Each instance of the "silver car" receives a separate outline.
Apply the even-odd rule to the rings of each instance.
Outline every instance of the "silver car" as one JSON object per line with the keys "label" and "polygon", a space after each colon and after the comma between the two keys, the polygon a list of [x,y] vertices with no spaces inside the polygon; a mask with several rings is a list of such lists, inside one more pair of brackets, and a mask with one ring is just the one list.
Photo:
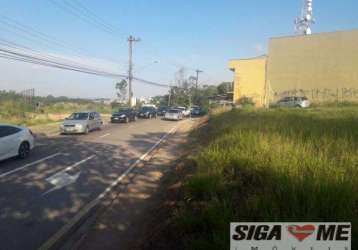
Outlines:
{"label": "silver car", "polygon": [[99,113],[95,112],[77,112],[72,114],[67,118],[64,121],[60,126],[60,133],[63,134],[78,133],[82,133],[86,134],[93,130],[100,129],[102,128],[103,122]]}
{"label": "silver car", "polygon": [[304,108],[308,108],[310,105],[311,104],[309,100],[305,97],[289,96],[281,99],[277,102],[275,106],[280,107],[293,107]]}

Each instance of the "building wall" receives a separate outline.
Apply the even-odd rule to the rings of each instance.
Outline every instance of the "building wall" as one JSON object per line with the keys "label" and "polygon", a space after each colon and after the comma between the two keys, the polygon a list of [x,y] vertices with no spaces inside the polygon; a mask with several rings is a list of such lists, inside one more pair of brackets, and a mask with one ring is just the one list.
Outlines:
{"label": "building wall", "polygon": [[270,40],[267,66],[267,86],[269,87],[270,99],[274,100],[286,95],[305,95],[314,102],[320,102],[336,100],[339,101],[358,101],[358,30],[350,31],[326,33],[315,34],[308,36],[298,36],[278,38],[274,38]]}
{"label": "building wall", "polygon": [[228,63],[230,68],[234,73],[234,103],[236,103],[243,97],[248,97],[253,99],[257,106],[263,106],[265,101],[265,87],[266,57],[260,57],[258,58],[247,59],[237,60],[232,60]]}

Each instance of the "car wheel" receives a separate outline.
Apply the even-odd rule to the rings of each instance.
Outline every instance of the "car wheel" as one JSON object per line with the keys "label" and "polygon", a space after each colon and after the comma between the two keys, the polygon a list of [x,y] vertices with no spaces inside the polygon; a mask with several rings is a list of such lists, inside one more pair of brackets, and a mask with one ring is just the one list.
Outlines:
{"label": "car wheel", "polygon": [[19,148],[18,153],[18,157],[21,159],[23,159],[27,158],[30,152],[30,146],[28,142],[22,142]]}
{"label": "car wheel", "polygon": [[301,108],[302,107],[298,104],[294,106],[297,108]]}

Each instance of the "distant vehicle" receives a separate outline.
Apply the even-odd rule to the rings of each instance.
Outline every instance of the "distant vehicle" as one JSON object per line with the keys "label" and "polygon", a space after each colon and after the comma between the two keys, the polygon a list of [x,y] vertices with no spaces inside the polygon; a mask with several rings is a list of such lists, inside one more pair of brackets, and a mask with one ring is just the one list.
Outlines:
{"label": "distant vehicle", "polygon": [[0,124],[0,160],[2,160],[17,156],[21,159],[26,158],[30,153],[34,146],[34,137],[32,132],[28,128],[17,126],[2,124]]}
{"label": "distant vehicle", "polygon": [[165,113],[164,118],[166,120],[174,120],[178,121],[183,119],[183,114],[181,110],[177,109],[170,109]]}
{"label": "distant vehicle", "polygon": [[181,110],[182,113],[184,117],[186,117],[190,116],[190,110],[185,107],[181,106],[176,107],[174,108],[177,109]]}
{"label": "distant vehicle", "polygon": [[95,112],[77,112],[72,114],[71,115],[71,116],[65,119],[65,120],[60,126],[60,130],[61,134],[71,134],[82,133],[86,134],[92,131],[97,129],[101,129],[103,122],[99,113]]}
{"label": "distant vehicle", "polygon": [[124,109],[120,109],[119,111],[112,114],[111,121],[113,123],[119,122],[123,122],[127,123],[131,121],[136,121],[137,119],[137,113],[134,109],[130,108],[122,108]]}
{"label": "distant vehicle", "polygon": [[143,107],[139,110],[138,115],[139,118],[148,118],[146,119],[155,118],[157,117],[157,112],[156,108],[152,107],[144,106],[146,107]]}
{"label": "distant vehicle", "polygon": [[191,115],[194,116],[200,116],[202,113],[202,109],[198,106],[193,106],[191,109]]}
{"label": "distant vehicle", "polygon": [[305,97],[300,97],[291,96],[283,98],[277,102],[275,106],[278,107],[291,107],[306,108],[310,107],[310,101]]}
{"label": "distant vehicle", "polygon": [[152,104],[143,104],[142,107],[151,107],[156,109],[157,108],[156,105]]}
{"label": "distant vehicle", "polygon": [[160,116],[164,116],[165,114],[168,110],[168,108],[166,107],[159,107],[157,111],[157,115]]}

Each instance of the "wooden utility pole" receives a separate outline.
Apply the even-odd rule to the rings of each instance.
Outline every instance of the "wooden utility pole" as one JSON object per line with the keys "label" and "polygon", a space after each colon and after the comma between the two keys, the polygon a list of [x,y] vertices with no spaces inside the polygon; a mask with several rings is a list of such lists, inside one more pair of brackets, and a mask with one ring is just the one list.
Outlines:
{"label": "wooden utility pole", "polygon": [[128,103],[131,108],[133,104],[132,101],[133,93],[132,89],[133,71],[133,64],[132,60],[133,48],[133,42],[139,42],[140,40],[139,38],[135,38],[132,36],[131,35],[128,39],[129,45],[129,62],[128,79],[128,86],[129,92],[128,97],[129,95],[129,99]]}

